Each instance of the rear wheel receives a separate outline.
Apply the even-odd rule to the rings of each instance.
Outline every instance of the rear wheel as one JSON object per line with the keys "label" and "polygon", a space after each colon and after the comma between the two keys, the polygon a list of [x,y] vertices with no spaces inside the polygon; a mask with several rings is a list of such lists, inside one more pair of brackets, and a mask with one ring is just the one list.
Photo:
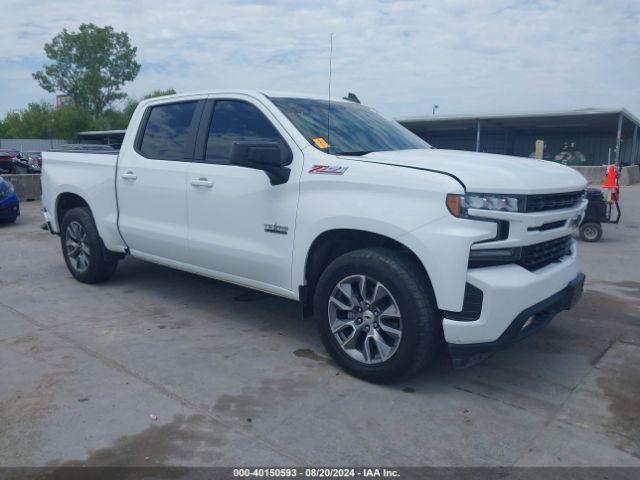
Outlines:
{"label": "rear wheel", "polygon": [[432,292],[425,275],[409,257],[393,250],[379,249],[365,249],[347,253],[332,262],[321,275],[316,289],[314,310],[323,342],[329,353],[340,366],[353,375],[373,382],[384,383],[398,381],[414,374],[435,356],[442,342],[441,318],[436,308]]}
{"label": "rear wheel", "polygon": [[594,222],[588,222],[582,224],[579,229],[580,237],[583,241],[590,242],[596,242],[600,240],[602,235],[602,228],[600,223]]}
{"label": "rear wheel", "polygon": [[114,273],[117,266],[117,260],[110,258],[100,238],[92,216],[88,208],[78,207],[70,210],[64,215],[61,227],[61,245],[66,265],[71,273],[78,281],[91,284],[108,280]]}

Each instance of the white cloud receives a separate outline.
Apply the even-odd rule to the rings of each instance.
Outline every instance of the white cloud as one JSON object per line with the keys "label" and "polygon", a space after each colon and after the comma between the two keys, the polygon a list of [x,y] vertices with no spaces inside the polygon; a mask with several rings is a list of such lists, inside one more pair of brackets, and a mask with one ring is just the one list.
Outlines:
{"label": "white cloud", "polygon": [[640,72],[640,4],[636,1],[563,0],[515,1],[492,0],[414,1],[343,0],[319,2],[283,1],[214,1],[194,0],[150,1],[103,0],[99,2],[0,0],[3,24],[0,34],[0,113],[52,95],[41,90],[29,74],[46,62],[42,46],[64,27],[74,30],[83,22],[112,25],[116,30],[129,32],[143,66],[139,77],[124,89],[134,97],[169,85],[181,91],[214,88],[250,88],[318,92],[327,92],[329,33],[334,32],[333,91],[340,94],[355,91],[364,102],[392,115],[428,114],[433,103],[440,104],[440,113],[457,113],[519,111],[609,105],[623,105],[640,114],[637,80]]}

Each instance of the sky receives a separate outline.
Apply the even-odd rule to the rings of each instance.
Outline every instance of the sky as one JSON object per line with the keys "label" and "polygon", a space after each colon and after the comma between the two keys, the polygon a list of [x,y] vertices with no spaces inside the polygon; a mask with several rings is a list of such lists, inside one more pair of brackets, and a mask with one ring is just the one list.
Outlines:
{"label": "sky", "polygon": [[434,104],[439,105],[438,114],[476,114],[557,110],[592,107],[625,107],[640,116],[640,0],[539,0],[535,1],[493,0],[350,0],[250,0],[128,0],[75,1],[35,0],[0,0],[0,116],[37,100],[54,101],[54,95],[42,90],[30,75],[48,62],[42,46],[64,28],[74,32],[82,22],[110,26],[129,34],[142,67],[137,78],[122,89],[134,99],[156,89],[176,88],[177,92],[212,89],[257,89],[327,94],[329,81],[329,38],[333,32],[332,91],[335,97],[354,91],[363,102],[392,117],[430,115]]}

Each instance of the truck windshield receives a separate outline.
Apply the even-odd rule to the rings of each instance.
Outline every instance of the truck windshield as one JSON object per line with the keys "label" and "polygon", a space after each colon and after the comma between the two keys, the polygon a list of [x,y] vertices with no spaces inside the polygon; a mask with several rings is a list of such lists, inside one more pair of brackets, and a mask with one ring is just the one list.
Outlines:
{"label": "truck windshield", "polygon": [[278,97],[270,99],[285,115],[313,146],[329,154],[362,155],[376,151],[390,151],[412,149],[426,149],[431,148],[429,144],[397,123],[380,115],[368,107],[356,103],[342,102],[331,102],[329,119],[329,100]]}

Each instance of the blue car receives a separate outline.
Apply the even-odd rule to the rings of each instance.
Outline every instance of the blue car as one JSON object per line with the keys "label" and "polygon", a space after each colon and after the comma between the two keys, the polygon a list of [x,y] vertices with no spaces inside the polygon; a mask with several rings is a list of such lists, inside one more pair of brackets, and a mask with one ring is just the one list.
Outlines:
{"label": "blue car", "polygon": [[0,177],[0,223],[10,223],[14,222],[20,214],[19,199],[12,184]]}

